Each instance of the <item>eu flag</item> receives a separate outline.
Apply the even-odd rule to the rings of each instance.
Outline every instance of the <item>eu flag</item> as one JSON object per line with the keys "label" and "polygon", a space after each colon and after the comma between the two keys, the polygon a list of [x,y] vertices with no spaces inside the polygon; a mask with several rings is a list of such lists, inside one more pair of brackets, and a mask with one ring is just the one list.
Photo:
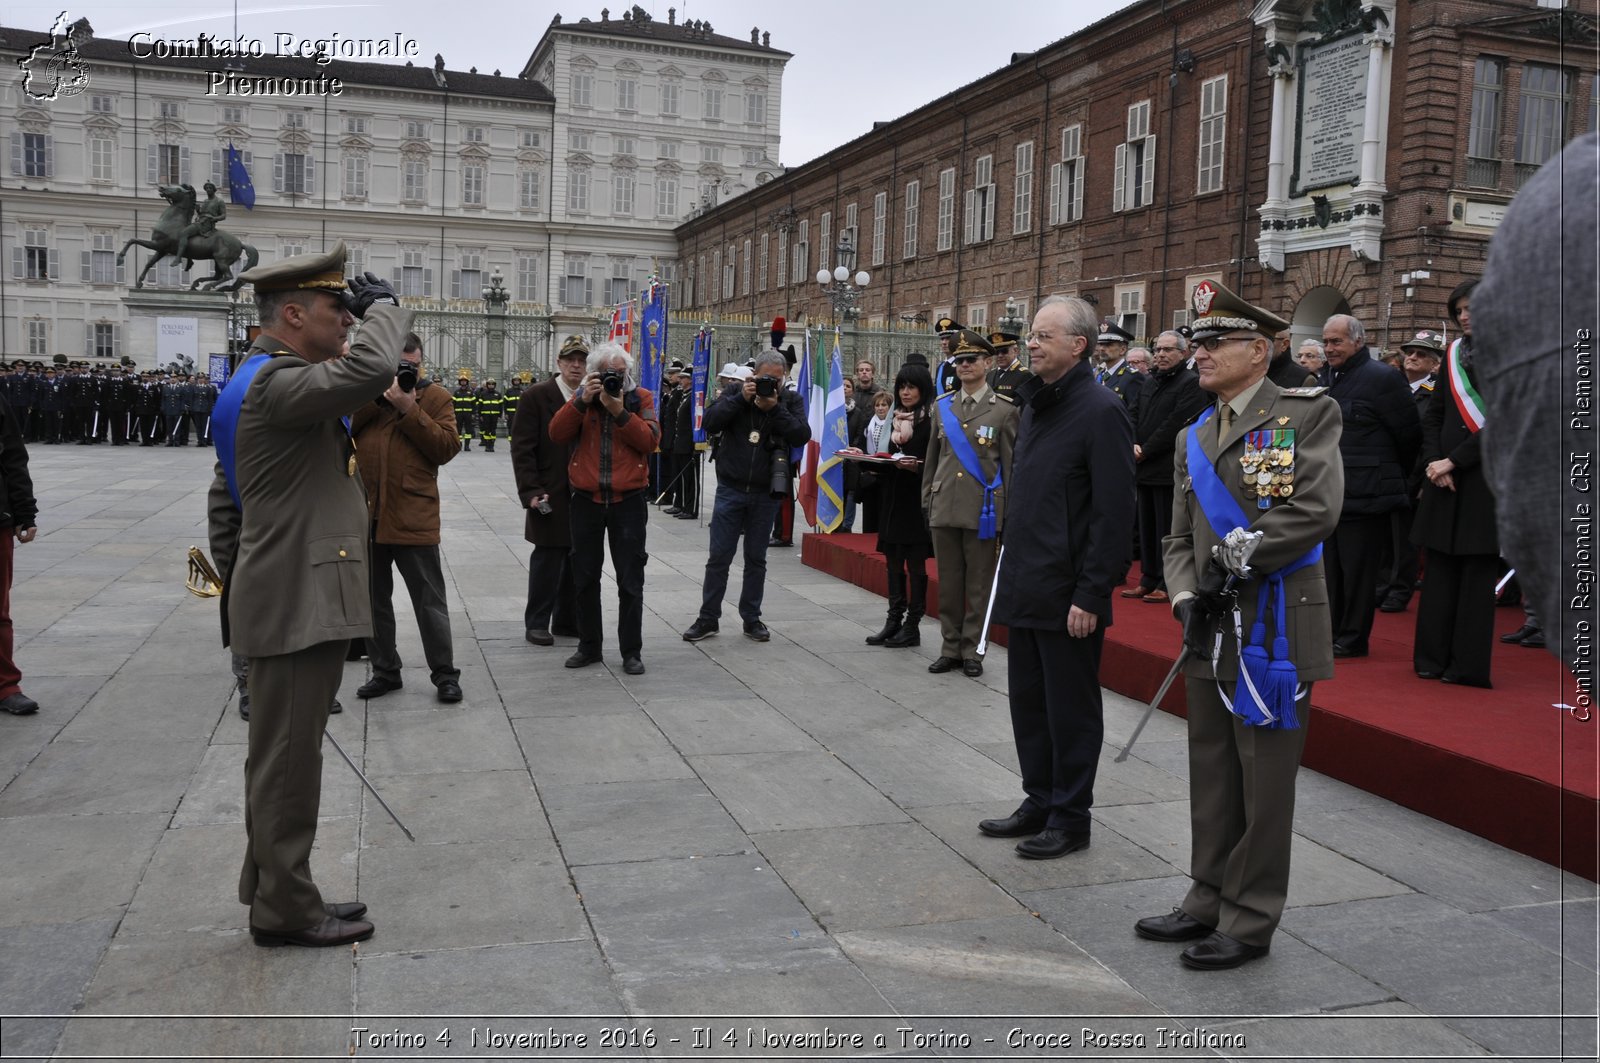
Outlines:
{"label": "eu flag", "polygon": [[244,164],[241,154],[230,142],[227,149],[229,190],[231,201],[252,210],[255,200],[255,191],[249,174]]}

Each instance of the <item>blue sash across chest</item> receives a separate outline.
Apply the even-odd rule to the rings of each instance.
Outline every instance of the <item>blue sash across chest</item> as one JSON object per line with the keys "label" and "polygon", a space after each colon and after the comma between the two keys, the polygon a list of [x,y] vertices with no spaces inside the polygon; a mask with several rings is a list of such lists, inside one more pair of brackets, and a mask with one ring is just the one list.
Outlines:
{"label": "blue sash across chest", "polygon": [[986,482],[982,472],[981,462],[959,419],[953,411],[953,402],[959,393],[952,393],[938,399],[942,426],[955,456],[966,471],[983,489],[983,500],[979,518],[978,539],[983,540],[994,539],[997,533],[997,517],[994,502],[994,492],[1002,484],[1002,471],[997,457],[995,474],[992,481]]}

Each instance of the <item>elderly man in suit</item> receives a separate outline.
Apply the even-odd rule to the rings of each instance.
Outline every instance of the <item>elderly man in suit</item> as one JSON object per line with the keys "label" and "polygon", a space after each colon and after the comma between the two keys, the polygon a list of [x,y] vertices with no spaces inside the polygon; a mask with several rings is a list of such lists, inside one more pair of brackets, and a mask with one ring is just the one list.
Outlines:
{"label": "elderly man in suit", "polygon": [[577,636],[575,593],[570,561],[572,541],[569,517],[570,507],[567,466],[572,447],[551,441],[548,424],[559,409],[571,400],[583,383],[589,348],[582,336],[573,333],[562,342],[557,358],[557,377],[526,389],[519,398],[511,433],[511,454],[518,496],[526,512],[524,538],[534,545],[529,564],[528,591],[524,620],[526,642],[539,646],[553,646],[555,635]]}
{"label": "elderly man in suit", "polygon": [[[400,310],[392,288],[371,274],[345,285],[343,242],[329,252],[297,256],[247,271],[240,278],[255,285],[262,332],[219,399],[214,419],[219,462],[209,497],[210,545],[225,583],[222,605],[223,643],[249,659],[252,701],[245,775],[246,852],[238,891],[257,945],[335,946],[366,939],[374,932],[361,903],[326,904],[308,866],[319,813],[323,733],[342,673],[348,641],[373,633],[368,580],[368,510],[346,417],[384,392],[393,381],[395,356],[411,327],[412,313]],[[346,333],[358,317],[365,323],[348,356],[341,356]]]}
{"label": "elderly man in suit", "polygon": [[[1207,280],[1195,288],[1193,333],[1199,386],[1217,400],[1176,438],[1173,526],[1165,542],[1165,574],[1174,609],[1193,654],[1185,665],[1191,801],[1191,888],[1178,909],[1136,922],[1138,936],[1166,942],[1194,941],[1180,956],[1184,965],[1201,970],[1230,969],[1266,954],[1284,906],[1288,882],[1296,776],[1305,740],[1311,683],[1333,675],[1329,616],[1320,547],[1338,521],[1345,490],[1340,452],[1341,410],[1319,387],[1280,388],[1267,378],[1273,333],[1288,326],[1281,319],[1240,299],[1221,285]],[[1243,664],[1234,631],[1246,631],[1250,650],[1272,643],[1271,674],[1286,681],[1273,686],[1257,675],[1253,686],[1240,681]],[[1220,564],[1215,549],[1235,528],[1261,534],[1245,574]],[[1274,640],[1252,628],[1259,616],[1273,630]],[[1236,598],[1228,594],[1228,575],[1234,575]],[[1254,690],[1268,691],[1257,705]]]}
{"label": "elderly man in suit", "polygon": [[1000,532],[1004,517],[1005,475],[1009,474],[1018,418],[1017,407],[997,394],[986,382],[986,371],[995,352],[989,341],[971,330],[962,329],[950,356],[960,387],[937,401],[931,436],[923,468],[922,502],[932,537],[940,586],[939,615],[942,638],[941,652],[928,669],[937,675],[960,668],[966,676],[977,678],[984,668],[977,652],[993,577]]}

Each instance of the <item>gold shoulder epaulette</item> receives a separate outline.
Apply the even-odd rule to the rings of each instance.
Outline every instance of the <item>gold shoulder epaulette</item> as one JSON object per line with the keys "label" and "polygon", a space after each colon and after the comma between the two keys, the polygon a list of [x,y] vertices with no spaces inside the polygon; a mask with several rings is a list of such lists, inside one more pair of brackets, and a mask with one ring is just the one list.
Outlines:
{"label": "gold shoulder epaulette", "polygon": [[1330,388],[1323,386],[1314,386],[1310,387],[1303,386],[1280,389],[1280,395],[1299,398],[1315,398],[1327,393]]}

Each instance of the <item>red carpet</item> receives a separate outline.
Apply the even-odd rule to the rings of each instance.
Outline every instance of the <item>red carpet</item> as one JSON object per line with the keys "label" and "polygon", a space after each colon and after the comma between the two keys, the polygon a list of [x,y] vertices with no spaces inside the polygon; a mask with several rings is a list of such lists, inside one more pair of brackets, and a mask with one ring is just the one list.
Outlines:
{"label": "red carpet", "polygon": [[[1491,691],[1416,679],[1410,661],[1417,609],[1415,598],[1407,613],[1377,615],[1368,658],[1338,661],[1336,677],[1313,687],[1314,714],[1304,759],[1305,766],[1596,881],[1600,810],[1600,715],[1583,723],[1555,704],[1576,704],[1576,688],[1557,660],[1545,651],[1494,644]],[[1138,701],[1151,698],[1177,655],[1179,630],[1167,607],[1119,599],[1103,650],[1101,683]],[[804,535],[802,562],[881,595],[886,594],[886,570],[872,535]],[[1181,716],[1185,713],[1183,684],[1178,682],[1163,701],[1162,709]],[[1500,609],[1496,631],[1511,631],[1523,623],[1521,609]],[[929,614],[936,613],[937,578],[930,560]],[[996,627],[990,638],[1004,646],[1005,629]]]}

